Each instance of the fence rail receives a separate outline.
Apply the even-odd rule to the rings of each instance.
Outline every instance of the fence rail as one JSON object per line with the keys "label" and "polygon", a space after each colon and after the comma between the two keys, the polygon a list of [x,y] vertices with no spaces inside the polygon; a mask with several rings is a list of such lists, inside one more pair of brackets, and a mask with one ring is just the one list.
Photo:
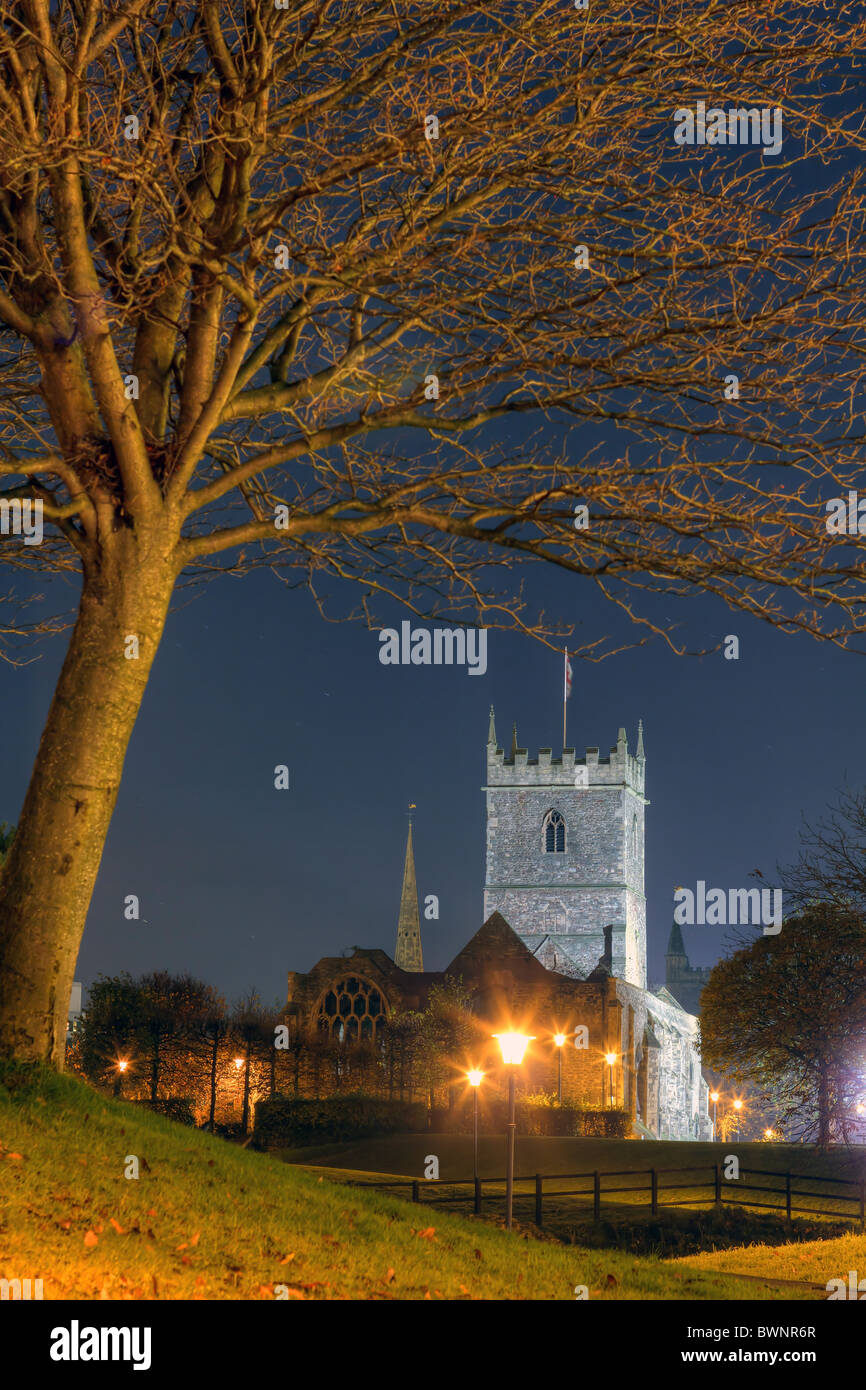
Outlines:
{"label": "fence rail", "polygon": [[[532,1177],[516,1177],[514,1196],[535,1199],[535,1224],[541,1227],[544,1222],[544,1200],[568,1197],[592,1198],[594,1221],[600,1221],[602,1200],[623,1193],[648,1196],[651,1215],[658,1215],[660,1208],[705,1204],[751,1207],[785,1213],[787,1219],[798,1213],[818,1214],[856,1222],[866,1232],[866,1178],[848,1179],[741,1167],[739,1179],[725,1179],[719,1164],[695,1165],[678,1168],[600,1171],[581,1174],[536,1174]],[[409,1188],[413,1203],[423,1203],[422,1191],[461,1188],[472,1189],[467,1195],[437,1196],[437,1204],[472,1201],[475,1214],[482,1214],[483,1203],[504,1199],[506,1178],[492,1178],[365,1181],[352,1178],[352,1185],[400,1191]],[[854,1190],[852,1194],[794,1190],[794,1183],[843,1185]],[[713,1174],[708,1180],[665,1184],[659,1179],[682,1173],[694,1174],[705,1171]],[[848,1203],[857,1209],[849,1211],[802,1205],[800,1197],[834,1203]],[[649,1183],[603,1186],[604,1178],[649,1178]],[[583,1182],[588,1185],[555,1191],[544,1185],[559,1182]],[[779,1186],[740,1181],[745,1176],[777,1179]],[[782,1199],[779,1203],[752,1200],[751,1193],[774,1194]],[[707,1191],[712,1195],[684,1198],[680,1194],[692,1190]],[[671,1201],[662,1200],[665,1191],[679,1194]],[[519,1192],[520,1184],[531,1184],[529,1191]],[[492,1190],[502,1186],[501,1194]]]}

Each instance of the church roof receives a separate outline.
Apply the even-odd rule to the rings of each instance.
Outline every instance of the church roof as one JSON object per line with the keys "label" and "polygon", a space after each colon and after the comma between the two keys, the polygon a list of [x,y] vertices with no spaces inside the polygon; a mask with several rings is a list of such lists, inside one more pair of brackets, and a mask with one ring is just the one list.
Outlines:
{"label": "church roof", "polygon": [[536,979],[540,982],[549,978],[551,973],[535,957],[532,952],[499,912],[493,912],[448,966],[445,973],[450,974],[472,973],[477,964],[492,957],[516,969],[527,979]]}

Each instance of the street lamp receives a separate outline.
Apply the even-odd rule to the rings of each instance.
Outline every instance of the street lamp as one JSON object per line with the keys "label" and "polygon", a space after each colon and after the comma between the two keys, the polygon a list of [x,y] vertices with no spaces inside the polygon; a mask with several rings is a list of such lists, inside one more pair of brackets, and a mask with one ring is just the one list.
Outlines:
{"label": "street lamp", "polygon": [[123,1075],[126,1071],[128,1067],[128,1061],[124,1060],[118,1060],[117,1064],[118,1074],[115,1081],[113,1093],[114,1097],[119,1097],[121,1093]]}
{"label": "street lamp", "polygon": [[478,1098],[480,1085],[485,1074],[477,1069],[470,1069],[467,1073],[467,1080],[473,1089],[474,1099],[474,1179],[478,1179]]}
{"label": "street lamp", "polygon": [[738,1143],[740,1136],[740,1125],[739,1121],[743,1103],[741,1099],[735,1099],[733,1102],[733,1107],[737,1114],[737,1133],[736,1137]]}
{"label": "street lamp", "polygon": [[562,1105],[562,1058],[563,1054],[562,1050],[566,1041],[567,1034],[557,1032],[554,1036],[553,1040],[557,1049],[558,1065],[558,1103]]}
{"label": "street lamp", "polygon": [[720,1096],[718,1091],[713,1091],[710,1096],[714,1106],[713,1117],[713,1140],[715,1143],[717,1131],[717,1106]]}
{"label": "street lamp", "polygon": [[613,1109],[614,1101],[614,1077],[613,1068],[618,1056],[615,1052],[609,1052],[605,1054],[605,1059],[608,1065],[609,1071],[609,1105]]}
{"label": "street lamp", "polygon": [[511,1229],[512,1223],[515,1142],[516,1123],[515,1118],[515,1069],[522,1063],[528,1043],[535,1038],[514,1031],[492,1035],[499,1043],[503,1061],[509,1067],[509,1113],[507,1147],[506,1202],[506,1229]]}

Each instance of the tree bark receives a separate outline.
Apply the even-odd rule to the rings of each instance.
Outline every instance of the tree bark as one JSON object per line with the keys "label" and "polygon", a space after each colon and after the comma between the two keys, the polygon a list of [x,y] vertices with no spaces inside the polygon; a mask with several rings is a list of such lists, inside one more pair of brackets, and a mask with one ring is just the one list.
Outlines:
{"label": "tree bark", "polygon": [[[79,612],[45,726],[16,834],[0,880],[0,1053],[63,1066],[69,997],[82,933],[120,783],[126,752],[164,626],[175,577],[172,534],[163,514],[140,535],[127,525],[101,538],[99,563],[86,564]],[[138,639],[138,657],[127,657],[132,636]],[[123,922],[122,903],[117,903],[118,919]]]}

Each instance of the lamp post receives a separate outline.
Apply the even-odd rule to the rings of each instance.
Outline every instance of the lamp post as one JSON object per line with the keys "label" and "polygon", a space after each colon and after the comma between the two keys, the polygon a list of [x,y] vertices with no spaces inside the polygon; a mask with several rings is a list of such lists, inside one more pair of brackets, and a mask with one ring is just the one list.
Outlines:
{"label": "lamp post", "polygon": [[467,1074],[467,1080],[473,1089],[474,1099],[474,1179],[478,1179],[478,1098],[480,1085],[485,1073],[477,1069],[470,1069]]}
{"label": "lamp post", "polygon": [[506,1229],[512,1228],[513,1190],[516,1122],[515,1117],[515,1069],[522,1063],[528,1043],[534,1038],[515,1032],[491,1035],[499,1041],[503,1062],[509,1067],[509,1114],[507,1144],[506,1203]]}
{"label": "lamp post", "polygon": [[608,1065],[609,1071],[609,1107],[613,1109],[614,1103],[614,1075],[613,1068],[617,1058],[617,1054],[613,1052],[609,1052],[605,1054],[605,1059]]}
{"label": "lamp post", "polygon": [[557,1049],[558,1065],[558,1103],[562,1105],[562,1064],[563,1048],[566,1041],[566,1034],[560,1033],[556,1033],[553,1040]]}
{"label": "lamp post", "polygon": [[122,1083],[123,1076],[129,1066],[127,1060],[119,1060],[117,1064],[118,1073],[115,1081],[113,1093],[114,1097],[121,1097]]}
{"label": "lamp post", "polygon": [[741,1099],[735,1099],[733,1102],[733,1107],[737,1116],[737,1128],[736,1139],[739,1143],[740,1135],[740,1113],[744,1104]]}
{"label": "lamp post", "polygon": [[710,1096],[713,1103],[713,1140],[715,1143],[717,1132],[717,1105],[720,1097],[718,1091],[713,1091]]}

